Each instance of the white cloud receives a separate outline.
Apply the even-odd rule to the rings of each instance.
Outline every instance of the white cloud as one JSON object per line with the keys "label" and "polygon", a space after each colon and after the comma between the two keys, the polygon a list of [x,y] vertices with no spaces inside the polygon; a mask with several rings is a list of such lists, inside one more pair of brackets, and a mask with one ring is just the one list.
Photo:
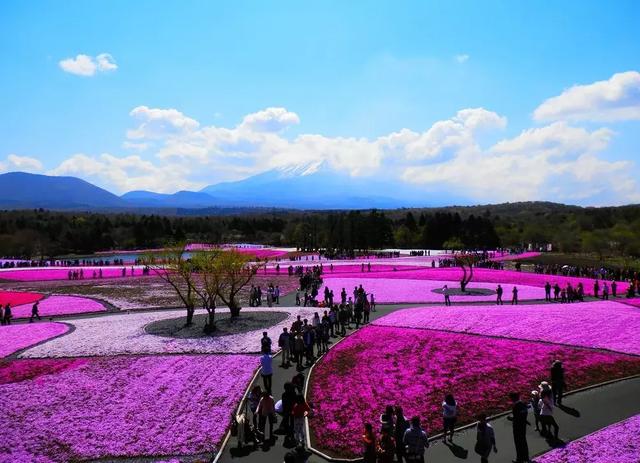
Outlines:
{"label": "white cloud", "polygon": [[24,156],[19,156],[15,154],[9,154],[6,161],[5,166],[6,169],[13,169],[25,172],[39,172],[43,170],[43,164],[38,159],[30,157]]}
{"label": "white cloud", "polygon": [[245,128],[249,130],[261,132],[278,132],[292,125],[299,124],[300,120],[297,114],[286,110],[285,108],[279,107],[271,107],[261,111],[247,115],[242,121],[241,128]]}
{"label": "white cloud", "polygon": [[402,178],[412,183],[435,185],[451,188],[456,194],[470,197],[479,202],[545,200],[573,202],[592,204],[618,204],[640,200],[640,187],[634,177],[629,174],[632,163],[624,161],[611,162],[597,156],[608,147],[613,132],[607,129],[598,129],[591,132],[562,123],[555,123],[549,126],[526,130],[516,137],[500,141],[487,150],[481,150],[477,144],[461,145],[453,157],[446,162],[420,166],[410,166],[405,169]]}
{"label": "white cloud", "polygon": [[79,54],[74,58],[69,58],[59,61],[60,68],[66,72],[76,75],[88,77],[93,76],[98,72],[102,72],[115,71],[118,67],[115,61],[111,55],[107,53],[103,53],[96,56],[95,58],[84,54]]}
{"label": "white cloud", "polygon": [[117,157],[107,153],[96,156],[90,156],[80,153],[67,159],[48,173],[52,175],[77,175],[119,192],[141,189],[159,192],[172,192],[184,189],[198,189],[206,185],[191,181],[186,178],[190,172],[187,166],[178,164],[167,164],[159,166],[136,155],[121,157]]}
{"label": "white cloud", "polygon": [[588,130],[562,122],[525,130],[513,137],[506,138],[486,147],[485,131],[502,131],[507,126],[507,118],[483,108],[469,108],[458,111],[453,117],[436,122],[422,131],[404,129],[373,139],[353,137],[330,137],[319,134],[302,134],[289,139],[283,132],[289,125],[300,123],[297,115],[283,108],[270,108],[245,116],[234,128],[205,125],[175,109],[164,109],[139,106],[129,113],[138,125],[128,132],[124,146],[142,154],[119,157],[108,154],[93,156],[78,154],[64,161],[52,172],[83,176],[120,192],[136,189],[149,189],[160,192],[173,192],[180,189],[195,189],[221,181],[235,180],[270,170],[295,165],[321,165],[352,176],[369,176],[374,187],[378,178],[395,179],[432,191],[449,191],[460,199],[466,197],[478,202],[490,202],[524,200],[546,200],[576,202],[587,204],[615,204],[640,200],[640,187],[633,175],[633,162],[607,161],[604,155],[615,133],[606,128]]}
{"label": "white cloud", "polygon": [[156,109],[145,106],[139,106],[130,111],[131,116],[141,121],[140,125],[136,128],[127,132],[128,139],[141,139],[145,138],[150,139],[161,138],[170,136],[174,136],[197,129],[200,124],[195,120],[186,116],[181,112],[175,109]]}
{"label": "white cloud", "polygon": [[462,64],[468,61],[470,57],[468,54],[458,54],[454,56],[455,61],[460,64]]}
{"label": "white cloud", "polygon": [[640,119],[640,72],[633,71],[614,74],[610,79],[583,85],[576,85],[566,90],[559,95],[548,99],[539,106],[534,112],[534,119],[539,121],[552,120],[593,121],[609,121],[636,120]]}
{"label": "white cloud", "polygon": [[118,67],[113,58],[109,53],[103,53],[96,56],[97,67],[99,71],[115,71]]}

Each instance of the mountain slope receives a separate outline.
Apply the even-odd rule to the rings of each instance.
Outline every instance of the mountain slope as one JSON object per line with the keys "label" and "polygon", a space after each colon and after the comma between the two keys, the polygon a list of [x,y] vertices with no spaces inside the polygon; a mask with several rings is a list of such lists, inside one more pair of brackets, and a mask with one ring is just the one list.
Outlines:
{"label": "mountain slope", "polygon": [[11,172],[0,175],[0,207],[13,209],[22,208],[33,208],[37,207],[59,209],[127,207],[127,203],[117,196],[88,182],[75,177],[64,177],[40,175],[21,172]]}
{"label": "mountain slope", "polygon": [[391,182],[380,178],[354,177],[335,171],[323,162],[283,167],[271,170],[239,181],[220,183],[206,187],[200,191],[218,198],[218,204],[226,204],[307,209],[346,209],[369,208],[387,208],[421,206],[432,204],[423,191],[395,182]]}
{"label": "mountain slope", "polygon": [[141,190],[128,192],[121,196],[130,206],[137,207],[166,207],[189,208],[204,208],[217,206],[218,202],[212,196],[202,192],[180,191],[173,194],[163,194],[146,191]]}

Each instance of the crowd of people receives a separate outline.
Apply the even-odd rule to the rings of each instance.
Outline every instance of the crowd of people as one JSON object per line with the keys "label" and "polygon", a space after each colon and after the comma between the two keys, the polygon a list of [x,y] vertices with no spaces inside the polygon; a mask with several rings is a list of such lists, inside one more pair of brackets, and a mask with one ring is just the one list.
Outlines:
{"label": "crowd of people", "polygon": [[[134,276],[138,275],[147,276],[150,274],[150,268],[147,266],[145,266],[136,273],[136,269],[133,265],[129,269],[126,267],[124,265],[120,271],[120,275],[123,277],[130,276]],[[68,280],[81,280],[85,279],[85,270],[82,268],[70,270],[67,272],[67,276]],[[91,270],[91,279],[100,279],[104,277],[102,268],[100,268]],[[88,269],[86,273],[90,273]]]}
{"label": "crowd of people", "polygon": [[[275,304],[279,305],[280,301],[281,291],[278,285],[274,285],[271,283],[267,286],[265,301],[268,307],[271,307]],[[257,307],[262,306],[263,294],[262,288],[258,286],[251,285],[249,292],[249,307]]]}
{"label": "crowd of people", "polygon": [[[420,418],[416,415],[408,421],[405,417],[401,406],[388,405],[380,416],[378,433],[371,423],[364,423],[362,437],[362,455],[364,463],[425,462],[425,452],[429,447],[429,439],[426,430],[422,427]],[[514,463],[526,463],[530,462],[526,431],[531,424],[528,419],[530,409],[534,417],[536,431],[543,437],[558,442],[559,427],[554,417],[555,406],[562,406],[563,393],[566,389],[565,374],[561,361],[555,360],[551,366],[549,376],[550,382],[544,380],[536,390],[532,391],[528,403],[523,401],[519,393],[515,392],[510,393],[511,413],[507,419],[512,422],[513,437],[516,456]],[[473,451],[479,455],[481,463],[487,463],[492,452],[497,453],[495,431],[487,419],[487,415],[482,413],[476,416],[476,442]],[[446,394],[440,406],[442,419],[441,438],[444,443],[453,444],[455,428],[460,412],[460,405],[452,394]]]}

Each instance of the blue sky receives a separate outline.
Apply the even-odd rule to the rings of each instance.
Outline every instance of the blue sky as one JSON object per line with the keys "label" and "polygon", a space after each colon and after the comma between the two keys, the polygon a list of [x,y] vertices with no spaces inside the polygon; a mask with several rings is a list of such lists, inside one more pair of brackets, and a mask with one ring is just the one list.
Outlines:
{"label": "blue sky", "polygon": [[[247,176],[287,164],[322,162],[356,176],[394,175],[400,181],[430,190],[456,187],[480,202],[531,199],[550,199],[582,204],[640,202],[640,189],[628,172],[637,171],[640,121],[640,2],[597,2],[283,2],[7,1],[0,3],[0,55],[4,63],[0,75],[0,169],[76,175],[118,192],[141,188],[169,192]],[[274,122],[267,126],[242,122],[250,115]],[[468,121],[459,110],[483,108]],[[81,68],[77,55],[86,55],[90,67]],[[549,98],[563,97],[536,113]],[[574,94],[562,94],[574,85],[582,85]],[[106,68],[100,69],[98,57],[105,56]],[[476,163],[478,167],[466,172],[464,166]],[[66,70],[60,62],[74,60]]]}

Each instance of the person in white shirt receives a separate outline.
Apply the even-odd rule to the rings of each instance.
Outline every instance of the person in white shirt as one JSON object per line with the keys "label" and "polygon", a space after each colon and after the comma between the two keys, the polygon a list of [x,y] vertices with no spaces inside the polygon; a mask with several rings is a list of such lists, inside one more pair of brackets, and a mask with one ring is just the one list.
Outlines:
{"label": "person in white shirt", "polygon": [[553,435],[556,440],[558,439],[559,427],[553,415],[554,405],[551,391],[546,390],[541,394],[541,398],[539,402],[540,412],[540,420],[542,425],[543,435],[550,435],[551,428],[555,429]]}
{"label": "person in white shirt", "polygon": [[457,420],[458,408],[457,404],[452,394],[447,394],[442,404],[443,416],[443,442],[446,442],[446,437],[448,432],[450,432],[450,437],[449,439],[452,443],[454,433],[455,425]]}

